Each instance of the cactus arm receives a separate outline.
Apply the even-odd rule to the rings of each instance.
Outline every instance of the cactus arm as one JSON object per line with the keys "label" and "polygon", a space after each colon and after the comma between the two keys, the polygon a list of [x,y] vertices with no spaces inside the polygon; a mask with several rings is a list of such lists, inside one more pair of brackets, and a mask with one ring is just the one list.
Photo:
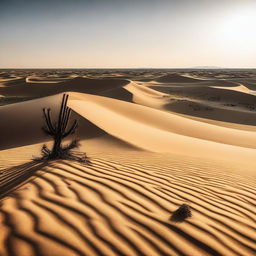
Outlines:
{"label": "cactus arm", "polygon": [[58,121],[58,132],[62,131],[61,130],[63,120],[63,116],[65,112],[64,112],[65,110],[67,101],[68,95],[64,94],[62,98],[61,108],[60,109]]}
{"label": "cactus arm", "polygon": [[65,102],[66,96],[67,95],[63,94],[61,105],[59,114],[58,123],[58,127],[57,125],[58,129],[58,132],[60,132],[61,125],[63,117],[63,113],[65,106]]}
{"label": "cactus arm", "polygon": [[67,137],[68,135],[73,134],[78,126],[78,123],[76,119],[73,124],[67,132],[63,134],[63,138]]}
{"label": "cactus arm", "polygon": [[68,122],[70,117],[71,109],[69,108],[67,108],[65,112],[65,114],[62,126],[62,133],[65,133],[65,131],[67,127]]}
{"label": "cactus arm", "polygon": [[51,118],[51,114],[50,116],[51,109],[47,109],[47,116],[49,123],[49,127],[54,134],[56,131],[53,126],[53,124]]}
{"label": "cactus arm", "polygon": [[50,115],[50,109],[43,109],[44,116],[47,126],[48,134],[53,134],[54,136],[55,130],[53,127]]}
{"label": "cactus arm", "polygon": [[46,127],[42,127],[42,129],[44,132],[45,133],[48,135],[53,136],[55,135]]}

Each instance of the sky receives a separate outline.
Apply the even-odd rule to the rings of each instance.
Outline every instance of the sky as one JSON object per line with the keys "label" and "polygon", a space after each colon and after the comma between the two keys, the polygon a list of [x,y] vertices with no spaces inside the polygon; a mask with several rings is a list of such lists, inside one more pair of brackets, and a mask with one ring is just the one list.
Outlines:
{"label": "sky", "polygon": [[228,68],[256,68],[256,0],[40,0],[0,0],[0,68],[187,68],[199,66],[215,66]]}

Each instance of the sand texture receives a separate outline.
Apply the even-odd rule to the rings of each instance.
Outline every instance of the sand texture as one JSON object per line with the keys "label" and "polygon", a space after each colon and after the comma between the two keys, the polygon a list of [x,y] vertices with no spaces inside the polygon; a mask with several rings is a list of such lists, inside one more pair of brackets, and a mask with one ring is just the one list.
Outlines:
{"label": "sand texture", "polygon": [[[256,246],[256,218],[255,214],[256,188],[255,160],[256,146],[256,103],[255,99],[256,71],[191,71],[177,72],[171,71],[123,70],[54,70],[11,70],[0,71],[0,256],[45,256],[138,255],[153,256],[157,255],[220,256],[254,256]],[[68,160],[59,160],[40,162],[31,161],[33,157],[38,156],[43,143],[51,146],[50,138],[41,131],[44,124],[42,109],[50,107],[56,120],[63,92],[69,95],[68,105],[72,110],[71,119],[80,122],[76,135],[80,140],[80,151],[85,152],[90,159],[90,163],[83,164]],[[189,205],[192,217],[175,219],[174,212],[183,204]]]}

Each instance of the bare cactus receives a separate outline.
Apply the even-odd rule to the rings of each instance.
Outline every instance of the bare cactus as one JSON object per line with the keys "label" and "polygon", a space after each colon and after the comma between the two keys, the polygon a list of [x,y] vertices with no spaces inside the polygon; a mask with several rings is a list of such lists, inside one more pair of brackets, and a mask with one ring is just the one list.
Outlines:
{"label": "bare cactus", "polygon": [[42,156],[41,158],[37,158],[34,160],[40,160],[63,159],[67,159],[74,160],[82,162],[88,162],[88,159],[84,153],[76,152],[71,150],[79,146],[78,140],[74,139],[69,145],[62,146],[62,141],[70,135],[74,134],[78,126],[77,120],[74,121],[72,125],[69,126],[69,122],[71,110],[67,105],[68,95],[64,93],[62,100],[61,107],[59,112],[58,121],[55,123],[52,122],[51,115],[51,110],[49,107],[48,109],[44,108],[43,111],[44,117],[46,124],[46,126],[42,128],[45,133],[53,138],[54,142],[53,146],[51,151],[45,144],[41,150]]}

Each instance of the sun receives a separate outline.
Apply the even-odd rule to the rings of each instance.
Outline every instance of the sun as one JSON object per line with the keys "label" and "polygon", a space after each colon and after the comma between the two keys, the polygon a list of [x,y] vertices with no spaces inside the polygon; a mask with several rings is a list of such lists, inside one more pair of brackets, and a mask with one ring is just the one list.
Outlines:
{"label": "sun", "polygon": [[227,44],[231,47],[252,47],[252,46],[256,47],[256,35],[255,31],[256,27],[256,3],[245,8],[241,8],[234,10],[226,16],[221,25],[221,38],[222,42]]}

